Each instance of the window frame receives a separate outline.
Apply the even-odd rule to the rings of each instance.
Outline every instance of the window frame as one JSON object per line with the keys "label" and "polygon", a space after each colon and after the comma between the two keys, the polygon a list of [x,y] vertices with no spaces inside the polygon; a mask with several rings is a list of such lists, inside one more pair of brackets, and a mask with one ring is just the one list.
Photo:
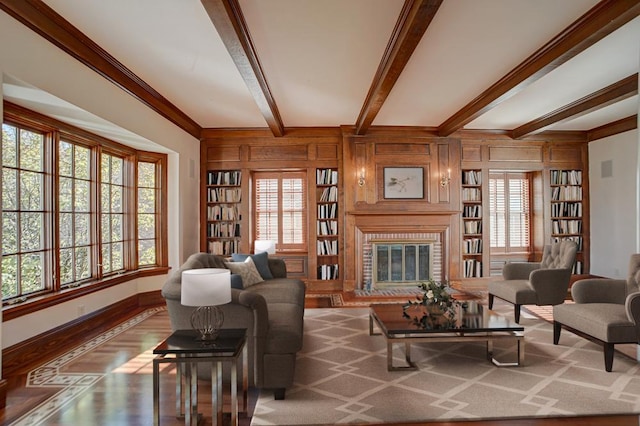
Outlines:
{"label": "window frame", "polygon": [[[100,210],[99,159],[103,151],[124,159],[123,174],[125,189],[123,199],[131,208],[124,212],[123,236],[126,246],[123,257],[124,270],[103,275],[91,264],[91,277],[62,287],[57,278],[47,279],[44,291],[3,301],[3,319],[8,320],[37,311],[141,277],[165,274],[169,271],[167,249],[168,245],[167,200],[167,155],[134,149],[11,103],[3,101],[4,112],[3,123],[45,134],[45,160],[49,163],[45,180],[45,210],[50,211],[49,228],[45,230],[45,249],[53,253],[45,261],[45,269],[53,272],[46,276],[59,277],[60,267],[59,251],[60,247],[58,230],[59,210],[57,191],[59,187],[58,152],[60,140],[90,148],[90,172],[91,186],[90,226],[92,235],[90,239],[91,255],[97,259],[96,264],[101,262],[99,255],[100,238],[98,225]],[[137,177],[138,163],[143,161],[156,164],[157,191],[156,208],[157,220],[155,224],[156,264],[139,267],[137,245],[138,237],[136,224],[137,214]]]}
{"label": "window frame", "polygon": [[[490,243],[490,252],[492,256],[520,254],[530,255],[533,251],[533,221],[534,217],[533,206],[533,177],[531,172],[523,171],[499,170],[489,170],[489,205],[490,223],[495,215],[494,210],[494,201],[491,196],[492,190],[492,181],[501,179],[504,183],[504,214],[505,228],[504,233],[505,243],[504,247],[496,246]],[[527,234],[528,246],[523,246],[511,247],[511,236],[512,232],[510,220],[514,213],[511,212],[510,203],[509,180],[527,181],[527,196],[525,202],[528,212],[528,221]],[[490,224],[489,238],[490,242],[495,231]]]}
{"label": "window frame", "polygon": [[261,239],[266,239],[263,237],[258,237],[258,219],[259,213],[257,205],[258,185],[258,180],[263,179],[273,179],[277,180],[277,205],[277,213],[283,212],[283,191],[282,180],[289,178],[299,178],[301,182],[302,193],[301,200],[303,204],[302,210],[302,224],[303,228],[300,233],[302,240],[300,243],[282,243],[283,230],[282,221],[283,221],[282,214],[278,214],[278,237],[276,241],[276,251],[284,253],[300,253],[307,252],[309,239],[308,233],[309,209],[307,175],[306,170],[299,170],[274,170],[268,171],[254,170],[251,175],[252,183],[252,201],[253,205],[252,220],[252,240]]}

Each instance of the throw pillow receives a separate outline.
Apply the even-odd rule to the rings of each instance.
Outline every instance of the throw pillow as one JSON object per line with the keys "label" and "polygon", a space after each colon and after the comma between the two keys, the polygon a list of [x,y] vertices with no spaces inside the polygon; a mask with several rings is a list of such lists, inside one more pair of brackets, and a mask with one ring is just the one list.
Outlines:
{"label": "throw pillow", "polygon": [[235,262],[242,262],[247,258],[251,258],[254,263],[256,268],[260,274],[263,280],[273,279],[274,278],[270,270],[268,262],[268,253],[264,252],[252,255],[248,254],[240,254],[236,253],[232,254],[232,260]]}
{"label": "throw pillow", "polygon": [[225,264],[231,273],[239,275],[242,278],[243,288],[247,288],[255,284],[263,281],[263,279],[256,268],[254,262],[249,256],[244,262],[225,262]]}

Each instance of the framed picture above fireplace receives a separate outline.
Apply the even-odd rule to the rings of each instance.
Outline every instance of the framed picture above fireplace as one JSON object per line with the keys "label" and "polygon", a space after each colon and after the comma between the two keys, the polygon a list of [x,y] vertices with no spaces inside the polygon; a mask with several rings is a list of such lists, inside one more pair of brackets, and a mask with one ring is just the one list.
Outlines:
{"label": "framed picture above fireplace", "polygon": [[422,167],[385,167],[383,175],[384,183],[384,199],[420,199],[424,198],[424,172]]}

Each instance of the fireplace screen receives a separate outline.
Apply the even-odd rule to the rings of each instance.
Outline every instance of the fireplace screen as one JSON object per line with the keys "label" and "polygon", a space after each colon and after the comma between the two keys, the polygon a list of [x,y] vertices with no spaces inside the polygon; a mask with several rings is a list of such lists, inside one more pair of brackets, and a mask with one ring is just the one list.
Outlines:
{"label": "fireplace screen", "polygon": [[373,249],[374,283],[378,287],[386,285],[414,284],[418,282],[428,280],[432,275],[432,269],[433,243],[417,242],[373,242]]}

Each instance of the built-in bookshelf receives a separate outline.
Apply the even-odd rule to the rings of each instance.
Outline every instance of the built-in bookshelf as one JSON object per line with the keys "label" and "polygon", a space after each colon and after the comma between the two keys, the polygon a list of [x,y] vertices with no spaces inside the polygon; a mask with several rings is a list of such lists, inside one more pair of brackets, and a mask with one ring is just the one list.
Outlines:
{"label": "built-in bookshelf", "polygon": [[482,195],[482,172],[479,170],[462,170],[462,269],[463,267],[462,276],[465,278],[483,276],[483,238]]}
{"label": "built-in bookshelf", "polygon": [[584,223],[583,208],[583,176],[581,170],[550,170],[551,202],[550,201],[551,232],[551,242],[555,242],[563,240],[571,240],[576,242],[578,246],[578,254],[573,273],[576,274],[585,274],[583,254],[584,246],[584,231],[583,227]]}
{"label": "built-in bookshelf", "polygon": [[338,209],[339,208],[338,169],[324,168],[322,169],[316,169],[316,203],[317,207],[316,228],[316,251],[317,279],[322,280],[334,280],[339,279],[340,275],[339,266],[339,239],[340,235]]}
{"label": "built-in bookshelf", "polygon": [[239,251],[241,233],[240,224],[241,219],[240,206],[242,195],[241,184],[242,174],[240,170],[217,170],[206,172],[206,196],[206,227],[207,249],[208,253],[223,255],[230,255]]}

